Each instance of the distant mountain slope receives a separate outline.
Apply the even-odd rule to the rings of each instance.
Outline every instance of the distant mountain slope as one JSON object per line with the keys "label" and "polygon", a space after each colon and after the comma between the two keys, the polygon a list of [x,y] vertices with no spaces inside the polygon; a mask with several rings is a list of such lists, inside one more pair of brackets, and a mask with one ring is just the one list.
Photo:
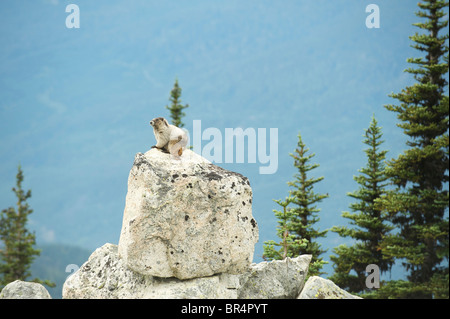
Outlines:
{"label": "distant mountain slope", "polygon": [[[74,246],[62,244],[45,244],[38,247],[42,251],[40,256],[36,258],[31,268],[32,278],[36,277],[43,280],[45,279],[53,281],[57,286],[53,288],[46,287],[53,298],[62,298],[62,288],[66,278],[70,275],[71,271],[70,269],[76,269],[86,262],[92,251],[82,248]],[[68,272],[65,271],[67,267]]]}

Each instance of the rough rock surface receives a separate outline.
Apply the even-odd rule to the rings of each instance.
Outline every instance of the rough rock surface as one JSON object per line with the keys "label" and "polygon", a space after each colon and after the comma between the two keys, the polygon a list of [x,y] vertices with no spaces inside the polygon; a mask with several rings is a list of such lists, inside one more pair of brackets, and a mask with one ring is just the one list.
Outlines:
{"label": "rough rock surface", "polygon": [[119,254],[129,268],[141,274],[165,278],[172,277],[183,279],[203,277],[221,273],[238,274],[247,270],[253,258],[254,246],[258,239],[258,226],[252,215],[252,191],[247,178],[239,174],[218,167],[190,150],[186,150],[179,160],[156,149],[152,149],[144,154],[140,153],[136,155],[128,180],[128,190],[119,245]]}
{"label": "rough rock surface", "polygon": [[299,299],[363,299],[359,297],[351,294],[344,290],[340,288],[334,283],[330,280],[326,279],[316,276],[311,276],[308,280],[298,298]]}
{"label": "rough rock surface", "polygon": [[52,299],[49,293],[46,288],[42,285],[38,283],[21,281],[17,280],[10,283],[5,286],[1,291],[0,295],[0,299]]}
{"label": "rough rock surface", "polygon": [[112,244],[105,244],[94,252],[85,264],[66,280],[63,289],[63,298],[91,299],[96,298],[180,298],[184,299],[219,298],[231,299],[240,298],[296,298],[303,285],[311,257],[310,255],[303,255],[296,258],[273,262],[256,264],[252,264],[247,272],[238,275],[234,274],[222,274],[199,278],[184,280],[180,280],[176,278],[159,278],[137,273],[127,268],[120,257],[119,259],[117,246]]}
{"label": "rough rock surface", "polygon": [[129,269],[125,266],[123,261],[118,255],[118,245],[106,244],[95,250],[86,263],[72,275],[67,279],[63,287],[63,298],[72,299],[109,299],[170,298],[189,299],[194,298],[198,299],[203,298],[236,298],[236,293],[235,289],[239,282],[233,275],[218,275],[209,277],[186,280],[181,280],[174,278],[158,278],[137,273]]}
{"label": "rough rock surface", "polygon": [[296,299],[304,285],[312,255],[302,255],[295,258],[286,258],[284,261],[276,260],[269,262],[262,262],[257,264],[253,264],[249,272],[243,275],[241,281],[243,284],[239,291],[238,299],[254,298],[275,299]]}

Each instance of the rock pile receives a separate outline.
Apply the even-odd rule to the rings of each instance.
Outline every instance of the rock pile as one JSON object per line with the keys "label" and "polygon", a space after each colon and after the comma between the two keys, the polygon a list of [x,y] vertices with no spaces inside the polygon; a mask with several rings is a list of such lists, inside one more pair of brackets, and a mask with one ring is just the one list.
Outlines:
{"label": "rock pile", "polygon": [[123,259],[119,257],[117,245],[105,244],[94,252],[83,266],[65,281],[63,292],[63,298],[89,299],[138,298],[205,299],[223,299],[258,298],[277,299],[296,298],[302,290],[310,261],[312,255],[303,255],[296,258],[280,261],[264,262],[257,264],[251,264],[242,274],[233,274],[225,273],[204,277],[181,280],[174,277],[170,278],[163,278],[140,274],[128,268]]}
{"label": "rock pile", "polygon": [[[252,191],[248,179],[241,175],[218,167],[188,149],[177,159],[154,148],[144,154],[137,153],[128,180],[128,188],[119,245],[106,244],[96,250],[78,270],[66,280],[63,289],[63,298],[263,298],[271,299],[288,298],[347,298],[354,297],[318,277],[311,277],[305,285],[311,255],[302,255],[296,258],[252,264],[255,244],[258,240],[258,225],[252,215]],[[25,282],[15,282],[3,288],[1,298],[20,294],[33,297],[47,297],[40,287]]]}

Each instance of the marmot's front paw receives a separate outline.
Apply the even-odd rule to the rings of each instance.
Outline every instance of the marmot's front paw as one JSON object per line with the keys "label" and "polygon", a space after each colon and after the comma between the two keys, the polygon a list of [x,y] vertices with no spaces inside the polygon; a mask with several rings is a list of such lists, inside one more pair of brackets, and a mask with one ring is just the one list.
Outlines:
{"label": "marmot's front paw", "polygon": [[155,145],[151,146],[151,149],[155,148],[164,153],[170,153],[167,149],[163,148],[160,148]]}

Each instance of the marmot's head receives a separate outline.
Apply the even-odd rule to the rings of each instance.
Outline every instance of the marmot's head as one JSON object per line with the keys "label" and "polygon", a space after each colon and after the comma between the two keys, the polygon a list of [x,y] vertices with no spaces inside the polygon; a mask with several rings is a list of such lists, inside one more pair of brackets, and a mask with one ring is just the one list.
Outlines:
{"label": "marmot's head", "polygon": [[150,121],[150,125],[154,128],[156,129],[163,128],[164,126],[168,127],[169,125],[169,124],[166,119],[162,117],[157,117],[159,118],[154,118],[154,119]]}

